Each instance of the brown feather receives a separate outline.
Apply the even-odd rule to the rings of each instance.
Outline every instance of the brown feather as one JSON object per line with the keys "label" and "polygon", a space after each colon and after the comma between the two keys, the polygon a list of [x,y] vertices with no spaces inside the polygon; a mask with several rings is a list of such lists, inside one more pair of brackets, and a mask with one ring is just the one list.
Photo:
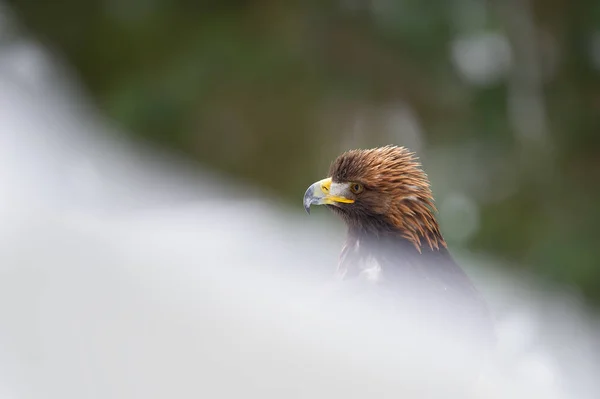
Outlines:
{"label": "brown feather", "polygon": [[338,210],[352,227],[366,230],[383,226],[389,226],[399,235],[410,241],[420,252],[424,242],[432,250],[447,246],[441,234],[435,215],[436,210],[428,178],[415,154],[404,147],[390,146],[377,148],[362,150],[351,150],[340,155],[331,165],[330,174],[334,182],[357,182],[364,185],[366,191],[357,197],[356,207],[346,207],[346,210]]}
{"label": "brown feather", "polygon": [[329,174],[334,183],[360,183],[364,188],[358,192],[348,192],[354,202],[326,206],[343,217],[348,227],[348,234],[338,264],[338,275],[345,279],[353,279],[364,275],[369,279],[371,275],[362,273],[374,264],[379,268],[376,279],[378,292],[391,294],[394,298],[400,294],[401,303],[423,302],[427,304],[423,309],[431,313],[432,320],[449,321],[460,329],[464,327],[467,339],[478,337],[487,342],[494,342],[493,322],[485,301],[466,274],[454,260],[448,250],[435,217],[436,210],[428,178],[414,153],[402,147],[387,146],[380,148],[347,151],[341,155],[332,163]]}

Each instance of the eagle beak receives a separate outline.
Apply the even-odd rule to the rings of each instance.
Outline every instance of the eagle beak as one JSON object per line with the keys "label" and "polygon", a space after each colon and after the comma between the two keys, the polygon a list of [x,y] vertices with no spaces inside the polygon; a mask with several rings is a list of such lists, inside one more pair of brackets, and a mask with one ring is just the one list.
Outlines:
{"label": "eagle beak", "polygon": [[354,203],[354,200],[345,197],[343,194],[347,189],[343,183],[332,183],[332,178],[327,178],[314,183],[310,186],[305,193],[303,201],[304,207],[307,213],[310,214],[310,205],[335,205],[339,203]]}

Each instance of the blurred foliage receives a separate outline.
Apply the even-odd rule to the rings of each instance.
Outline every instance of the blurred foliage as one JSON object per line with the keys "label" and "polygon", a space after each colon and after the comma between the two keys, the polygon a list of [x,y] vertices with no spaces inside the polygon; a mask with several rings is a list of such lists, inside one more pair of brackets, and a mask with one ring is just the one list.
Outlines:
{"label": "blurred foliage", "polygon": [[[472,250],[489,252],[539,274],[580,288],[587,298],[600,304],[600,117],[600,3],[588,0],[521,0],[428,2],[420,0],[259,1],[101,0],[48,2],[13,0],[8,3],[35,37],[65,57],[74,66],[104,112],[135,134],[183,152],[209,166],[273,189],[297,205],[305,187],[325,173],[331,160],[344,149],[392,143],[416,147],[431,178],[439,204],[457,192],[476,204],[475,228],[454,241]],[[441,221],[453,244],[452,228],[463,220],[447,214]]]}

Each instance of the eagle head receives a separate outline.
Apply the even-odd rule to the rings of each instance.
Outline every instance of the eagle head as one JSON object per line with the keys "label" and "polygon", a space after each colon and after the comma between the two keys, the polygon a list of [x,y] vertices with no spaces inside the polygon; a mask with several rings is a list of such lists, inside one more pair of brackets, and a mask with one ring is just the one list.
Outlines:
{"label": "eagle head", "polygon": [[331,165],[328,177],[313,184],[307,190],[304,197],[304,207],[308,213],[311,205],[325,205],[341,216],[347,224],[351,234],[383,236],[395,235],[410,241],[420,251],[422,246],[427,245],[431,250],[446,246],[435,217],[436,210],[428,178],[414,153],[404,147],[392,146],[378,147],[380,148],[351,150],[340,155]]}

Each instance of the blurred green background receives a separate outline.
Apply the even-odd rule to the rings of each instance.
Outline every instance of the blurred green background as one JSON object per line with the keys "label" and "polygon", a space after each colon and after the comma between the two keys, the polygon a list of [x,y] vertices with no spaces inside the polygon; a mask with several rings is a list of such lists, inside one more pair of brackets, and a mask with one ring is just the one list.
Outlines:
{"label": "blurred green background", "polygon": [[390,144],[406,145],[418,152],[432,180],[444,233],[451,246],[492,254],[530,272],[580,289],[588,300],[600,305],[600,115],[600,2],[588,0],[484,1],[467,0],[427,1],[420,0],[250,1],[103,0],[46,2],[30,0],[8,1],[26,33],[48,46],[72,66],[103,112],[133,134],[196,159],[199,163],[273,191],[301,211],[301,197],[307,185],[324,176],[332,159],[345,149]]}

